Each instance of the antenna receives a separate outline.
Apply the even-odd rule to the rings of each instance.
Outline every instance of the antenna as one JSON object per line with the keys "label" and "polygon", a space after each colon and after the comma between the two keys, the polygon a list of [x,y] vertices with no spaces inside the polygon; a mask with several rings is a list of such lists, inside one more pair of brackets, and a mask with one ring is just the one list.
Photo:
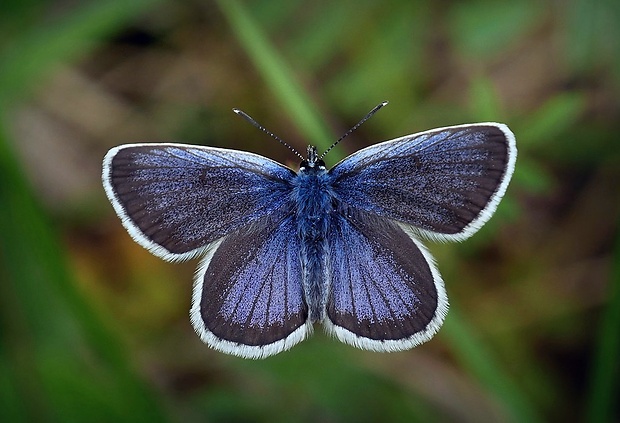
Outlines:
{"label": "antenna", "polygon": [[340,142],[358,128],[366,121],[371,117],[380,109],[388,104],[388,101],[383,101],[372,109],[371,111],[366,114],[366,116],[350,129],[336,141],[324,152],[321,155],[318,159],[320,160],[332,149]]}
{"label": "antenna", "polygon": [[233,112],[240,116],[250,123],[254,126],[270,136],[285,146],[301,159],[302,161],[307,160],[303,156],[292,147],[270,131],[265,128],[257,122],[251,117],[246,113],[237,108],[233,108]]}

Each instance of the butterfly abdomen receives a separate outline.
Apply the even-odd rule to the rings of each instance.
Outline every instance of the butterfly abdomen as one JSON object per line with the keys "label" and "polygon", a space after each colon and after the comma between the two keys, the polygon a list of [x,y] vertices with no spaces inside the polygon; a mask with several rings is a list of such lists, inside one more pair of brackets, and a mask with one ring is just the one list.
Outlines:
{"label": "butterfly abdomen", "polygon": [[325,260],[328,247],[327,235],[329,228],[329,216],[331,212],[333,195],[325,168],[307,168],[301,170],[295,181],[295,187],[292,193],[296,209],[297,236],[299,237],[301,248],[299,254],[302,267],[302,279],[305,299],[308,305],[311,321],[322,321],[327,297],[327,279],[325,275]]}

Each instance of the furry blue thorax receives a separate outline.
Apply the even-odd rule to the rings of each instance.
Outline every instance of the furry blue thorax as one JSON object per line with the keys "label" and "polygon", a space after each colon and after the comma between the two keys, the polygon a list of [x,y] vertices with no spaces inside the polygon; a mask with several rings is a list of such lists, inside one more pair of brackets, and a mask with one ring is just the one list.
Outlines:
{"label": "furry blue thorax", "polygon": [[327,238],[335,195],[332,189],[329,175],[323,162],[316,160],[316,150],[312,147],[308,147],[308,161],[302,162],[298,175],[294,180],[294,188],[291,193],[292,200],[294,204],[297,233],[301,246],[300,257],[302,265],[302,280],[305,296],[309,309],[310,321],[322,321],[327,297],[327,279],[325,271],[326,267],[325,259],[328,255],[328,245]]}

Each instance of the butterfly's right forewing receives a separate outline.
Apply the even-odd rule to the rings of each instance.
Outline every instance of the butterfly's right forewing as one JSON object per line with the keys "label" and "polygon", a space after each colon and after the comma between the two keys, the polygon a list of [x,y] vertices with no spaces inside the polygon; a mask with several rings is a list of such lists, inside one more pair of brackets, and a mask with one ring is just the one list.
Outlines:
{"label": "butterfly's right forewing", "polygon": [[102,176],[106,193],[129,233],[138,243],[159,257],[170,260],[180,260],[194,257],[202,252],[208,244],[250,223],[258,221],[286,205],[290,188],[290,181],[296,175],[291,170],[269,159],[250,153],[224,149],[176,144],[129,144],[111,149],[105,157]]}
{"label": "butterfly's right forewing", "polygon": [[504,193],[513,173],[516,157],[515,135],[505,125],[496,123],[481,123],[441,128],[406,136],[374,145],[358,151],[337,164],[330,172],[334,180],[334,189],[344,206],[359,209],[405,223],[422,235],[441,240],[462,240],[472,235],[491,217]]}

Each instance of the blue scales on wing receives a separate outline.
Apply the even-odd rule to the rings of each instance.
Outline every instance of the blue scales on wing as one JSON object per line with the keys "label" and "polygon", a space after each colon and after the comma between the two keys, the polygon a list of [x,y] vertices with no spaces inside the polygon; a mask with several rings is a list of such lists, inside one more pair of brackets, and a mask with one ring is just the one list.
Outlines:
{"label": "blue scales on wing", "polygon": [[111,149],[104,160],[103,179],[107,194],[128,231],[136,241],[155,254],[165,259],[176,260],[191,258],[203,252],[208,244],[250,223],[255,222],[285,206],[291,179],[296,176],[293,171],[269,159],[250,153],[217,148],[169,144],[130,144]]}
{"label": "blue scales on wing", "polygon": [[221,351],[250,358],[261,358],[288,349],[305,338],[312,330],[312,324],[308,317],[308,307],[304,299],[299,252],[300,247],[292,217],[287,214],[280,213],[263,219],[255,224],[249,225],[223,239],[212,253],[208,254],[200,266],[196,277],[191,317],[195,328],[203,341]]}
{"label": "blue scales on wing", "polygon": [[503,124],[483,123],[436,129],[383,142],[354,153],[328,171],[312,146],[298,173],[260,155],[232,150],[176,144],[129,144],[111,149],[104,159],[102,176],[105,191],[128,232],[137,242],[159,257],[170,260],[182,260],[204,255],[195,279],[190,319],[202,340],[220,351],[248,358],[263,358],[288,349],[311,334],[313,321],[321,320],[328,331],[347,344],[375,351],[396,351],[410,348],[431,338],[442,324],[448,305],[443,282],[431,256],[418,239],[420,235],[441,240],[463,240],[478,230],[491,216],[504,193],[514,169],[516,153],[514,134]]}
{"label": "blue scales on wing", "polygon": [[471,235],[490,218],[506,188],[513,168],[516,155],[513,133],[504,125],[495,123],[448,127],[410,135],[371,146],[354,153],[339,163],[330,171],[334,188],[343,204],[406,223],[421,233],[432,238],[459,240],[464,239]]}
{"label": "blue scales on wing", "polygon": [[296,175],[293,171],[269,159],[251,153],[215,148],[173,144],[132,144],[111,149],[104,160],[103,179],[107,194],[130,234],[142,245],[160,257],[175,260],[187,259],[200,254],[205,255],[195,279],[191,319],[194,327],[202,340],[218,350],[245,357],[258,358],[268,356],[289,348],[304,339],[312,329],[303,292],[299,241],[296,234],[290,197],[292,182]]}
{"label": "blue scales on wing", "polygon": [[342,341],[360,348],[378,351],[396,351],[410,348],[431,338],[440,327],[447,311],[447,299],[443,283],[430,255],[419,242],[412,237],[398,224],[365,212],[349,210],[346,215],[339,216],[331,226],[329,264],[330,289],[326,309],[326,329]]}

